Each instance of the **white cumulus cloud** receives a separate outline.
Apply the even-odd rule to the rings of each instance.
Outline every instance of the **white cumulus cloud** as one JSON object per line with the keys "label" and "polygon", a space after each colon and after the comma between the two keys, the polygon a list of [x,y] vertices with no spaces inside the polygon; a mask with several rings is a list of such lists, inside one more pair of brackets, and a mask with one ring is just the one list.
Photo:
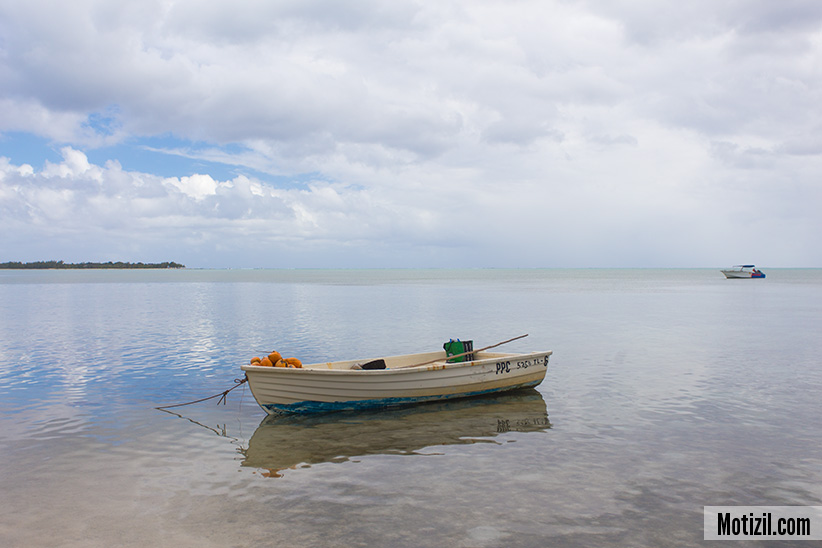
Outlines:
{"label": "white cumulus cloud", "polygon": [[[311,266],[697,266],[752,260],[764,265],[821,265],[822,255],[812,235],[819,234],[822,103],[822,6],[813,0],[708,2],[564,0],[397,2],[134,0],[80,0],[70,3],[34,0],[0,3],[0,158],[0,209],[7,227],[0,238],[0,254],[9,259],[78,258],[156,259],[155,255],[205,266],[274,266],[272,256],[288,257],[289,264]],[[63,160],[34,162],[5,147],[18,133],[47,139]],[[130,162],[128,150],[187,159],[193,167],[174,173]],[[90,161],[93,151],[115,150],[104,160]],[[219,175],[197,163],[227,166]]]}

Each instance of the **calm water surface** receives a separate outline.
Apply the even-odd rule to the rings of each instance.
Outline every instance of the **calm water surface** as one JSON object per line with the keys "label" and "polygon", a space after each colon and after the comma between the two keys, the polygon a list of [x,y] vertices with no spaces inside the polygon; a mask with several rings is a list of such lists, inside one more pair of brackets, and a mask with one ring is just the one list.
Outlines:
{"label": "calm water surface", "polygon": [[[717,269],[663,270],[72,271],[0,272],[0,546],[340,546],[488,547],[689,546],[702,544],[703,505],[822,505],[822,270],[769,269],[765,280],[725,280]],[[310,362],[437,350],[449,338],[473,339],[477,348],[525,333],[531,335],[504,348],[509,351],[554,350],[546,381],[536,389],[494,398],[418,406],[394,411],[269,419],[244,387],[232,391],[225,406],[213,400],[163,413],[153,407],[198,399],[231,388],[248,358],[274,350]]]}

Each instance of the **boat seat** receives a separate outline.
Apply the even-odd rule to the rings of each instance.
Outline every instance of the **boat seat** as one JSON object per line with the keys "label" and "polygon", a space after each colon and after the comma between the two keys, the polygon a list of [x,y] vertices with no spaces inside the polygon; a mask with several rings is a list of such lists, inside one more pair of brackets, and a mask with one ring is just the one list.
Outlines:
{"label": "boat seat", "polygon": [[364,370],[375,370],[386,369],[386,363],[384,359],[378,359],[359,365]]}

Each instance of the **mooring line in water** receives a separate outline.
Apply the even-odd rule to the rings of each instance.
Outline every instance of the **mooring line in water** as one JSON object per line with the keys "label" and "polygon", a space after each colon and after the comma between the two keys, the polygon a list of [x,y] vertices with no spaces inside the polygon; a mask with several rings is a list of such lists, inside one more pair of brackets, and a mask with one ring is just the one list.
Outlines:
{"label": "mooring line in water", "polygon": [[211,431],[219,436],[231,439],[238,442],[242,442],[239,439],[228,435],[226,426],[223,426],[221,430],[217,428],[211,427],[204,424],[189,417],[186,417],[178,413],[162,408],[155,408],[161,410],[167,413],[188,421],[199,426]]}
{"label": "mooring line in water", "polygon": [[222,392],[209,397],[204,398],[189,402],[164,406],[159,407],[155,407],[155,409],[162,410],[194,404],[220,397],[218,401],[217,406],[221,403],[225,404],[228,393],[240,386],[248,381],[247,375],[243,379],[234,379],[235,386],[232,387]]}

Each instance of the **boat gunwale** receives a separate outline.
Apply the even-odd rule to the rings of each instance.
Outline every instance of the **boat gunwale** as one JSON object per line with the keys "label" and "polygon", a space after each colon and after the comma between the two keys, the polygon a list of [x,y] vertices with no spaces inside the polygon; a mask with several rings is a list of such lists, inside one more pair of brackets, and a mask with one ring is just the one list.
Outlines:
{"label": "boat gunwale", "polygon": [[[287,375],[300,374],[357,376],[392,375],[403,375],[416,373],[424,371],[484,366],[503,359],[507,360],[515,358],[526,359],[537,356],[552,356],[553,350],[521,353],[491,353],[491,356],[478,360],[448,363],[446,355],[432,363],[381,369],[335,369],[329,366],[334,364],[345,363],[366,363],[371,360],[342,360],[335,362],[322,362],[304,365],[300,368],[293,368],[262,366],[247,364],[241,365],[241,370],[254,373]],[[383,358],[387,361],[396,358],[417,355],[417,354],[390,356]],[[423,353],[418,355],[423,356],[432,354]]]}

